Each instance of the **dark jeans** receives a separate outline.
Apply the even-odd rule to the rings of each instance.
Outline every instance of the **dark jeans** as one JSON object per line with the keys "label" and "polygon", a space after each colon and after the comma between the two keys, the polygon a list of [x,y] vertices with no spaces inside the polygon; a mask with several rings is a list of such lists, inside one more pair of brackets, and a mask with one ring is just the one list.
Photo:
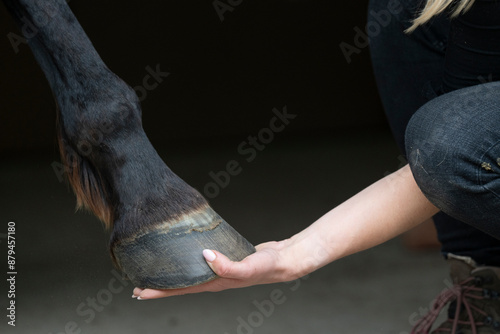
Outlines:
{"label": "dark jeans", "polygon": [[[413,0],[370,0],[368,20],[376,22],[381,26],[370,37],[370,47],[373,66],[380,95],[389,123],[399,147],[408,159],[418,185],[427,197],[443,211],[434,217],[443,254],[450,253],[472,257],[478,264],[500,266],[500,159],[500,114],[500,82],[479,85],[454,91],[438,97],[435,88],[440,82],[443,73],[449,25],[449,21],[446,16],[440,16],[410,34],[405,34],[404,30],[409,27],[420,2]],[[385,17],[384,21],[376,21],[376,17]],[[373,13],[384,13],[390,16],[373,15]]]}

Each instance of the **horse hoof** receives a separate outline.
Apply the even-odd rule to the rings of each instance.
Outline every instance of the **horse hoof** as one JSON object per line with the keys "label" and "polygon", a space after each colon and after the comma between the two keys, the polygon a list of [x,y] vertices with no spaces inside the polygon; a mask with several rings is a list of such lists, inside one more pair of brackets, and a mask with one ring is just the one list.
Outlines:
{"label": "horse hoof", "polygon": [[203,249],[213,249],[221,252],[233,261],[238,261],[255,252],[255,248],[226,222],[210,207],[205,207],[197,211],[182,216],[174,223],[168,222],[158,225],[144,233],[121,240],[112,245],[112,252],[117,264],[128,277],[136,287],[144,288],[165,289],[182,288],[201,284],[217,277],[207,264],[202,254]]}

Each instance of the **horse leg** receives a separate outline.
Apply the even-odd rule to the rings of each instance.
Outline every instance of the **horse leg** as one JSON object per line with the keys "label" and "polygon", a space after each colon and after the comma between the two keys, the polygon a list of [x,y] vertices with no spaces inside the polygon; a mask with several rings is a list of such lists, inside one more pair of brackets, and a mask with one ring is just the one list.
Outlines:
{"label": "horse leg", "polygon": [[2,0],[20,26],[36,59],[46,76],[58,105],[58,135],[61,157],[67,168],[69,181],[77,197],[77,205],[91,210],[111,230],[110,249],[112,258],[117,266],[122,269],[135,285],[142,288],[177,288],[200,284],[216,277],[206,264],[201,253],[204,248],[216,249],[226,254],[233,260],[240,260],[256,250],[218,215],[201,195],[172,172],[161,159],[149,141],[142,127],[140,103],[134,91],[106,67],[75,17],[64,0]]}

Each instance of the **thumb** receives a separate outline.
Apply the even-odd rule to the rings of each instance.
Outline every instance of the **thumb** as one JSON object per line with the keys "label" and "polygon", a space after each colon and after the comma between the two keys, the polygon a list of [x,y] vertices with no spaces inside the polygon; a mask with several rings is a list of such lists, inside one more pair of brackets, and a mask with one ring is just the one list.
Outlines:
{"label": "thumb", "polygon": [[209,266],[218,276],[226,278],[238,278],[240,275],[237,273],[236,263],[232,261],[223,254],[213,250],[205,249],[203,251],[203,255],[206,261]]}

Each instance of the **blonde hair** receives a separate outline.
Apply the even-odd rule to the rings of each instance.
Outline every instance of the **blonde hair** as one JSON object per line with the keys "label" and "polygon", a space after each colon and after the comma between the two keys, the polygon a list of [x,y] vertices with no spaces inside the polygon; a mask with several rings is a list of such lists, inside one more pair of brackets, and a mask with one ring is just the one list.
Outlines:
{"label": "blonde hair", "polygon": [[475,0],[427,0],[427,1],[423,9],[413,21],[412,26],[407,29],[406,32],[409,33],[415,30],[419,26],[429,21],[433,17],[443,12],[443,11],[451,6],[453,7],[451,11],[451,18],[454,18],[465,12],[470,9],[473,4]]}

